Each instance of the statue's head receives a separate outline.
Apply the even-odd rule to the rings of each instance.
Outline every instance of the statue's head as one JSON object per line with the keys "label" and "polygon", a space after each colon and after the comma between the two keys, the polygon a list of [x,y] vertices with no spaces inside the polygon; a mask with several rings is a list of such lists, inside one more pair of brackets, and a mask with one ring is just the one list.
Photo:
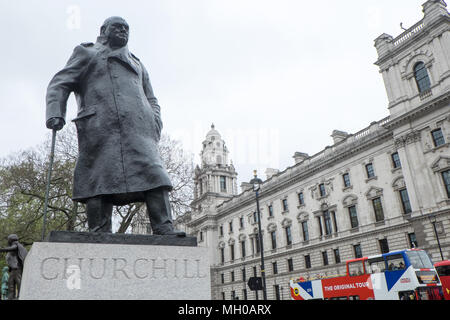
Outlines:
{"label": "statue's head", "polygon": [[8,266],[4,266],[6,267],[3,267],[2,271],[4,272],[2,273],[5,273],[9,271],[9,267]]}
{"label": "statue's head", "polygon": [[112,47],[118,48],[123,47],[128,44],[129,30],[129,25],[124,19],[120,17],[115,16],[107,19],[105,21],[101,27],[101,34],[100,36],[103,40],[104,44],[108,43]]}
{"label": "statue's head", "polygon": [[12,234],[8,236],[8,243],[11,244],[16,241],[18,241],[18,236],[16,234]]}

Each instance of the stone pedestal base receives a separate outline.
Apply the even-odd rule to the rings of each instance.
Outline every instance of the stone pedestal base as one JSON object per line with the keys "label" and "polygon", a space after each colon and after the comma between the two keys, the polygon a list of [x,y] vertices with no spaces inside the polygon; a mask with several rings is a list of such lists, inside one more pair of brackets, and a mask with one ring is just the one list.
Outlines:
{"label": "stone pedestal base", "polygon": [[210,274],[207,248],[184,246],[84,243],[35,242],[26,258],[22,279],[21,290],[19,299],[24,300],[165,300],[211,300]]}

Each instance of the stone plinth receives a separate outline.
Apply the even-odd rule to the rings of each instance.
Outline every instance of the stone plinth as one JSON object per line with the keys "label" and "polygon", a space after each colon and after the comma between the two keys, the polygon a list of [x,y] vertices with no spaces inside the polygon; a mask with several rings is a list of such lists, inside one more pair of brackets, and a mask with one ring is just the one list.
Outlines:
{"label": "stone plinth", "polygon": [[20,300],[112,300],[211,300],[210,273],[207,249],[193,246],[177,246],[89,243],[35,242],[26,258],[23,274],[20,296]]}

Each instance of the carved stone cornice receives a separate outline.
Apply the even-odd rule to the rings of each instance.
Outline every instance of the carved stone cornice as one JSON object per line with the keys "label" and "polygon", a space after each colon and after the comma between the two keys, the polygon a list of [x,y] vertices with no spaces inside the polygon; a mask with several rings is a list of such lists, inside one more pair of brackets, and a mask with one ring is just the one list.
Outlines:
{"label": "carved stone cornice", "polygon": [[419,130],[413,130],[403,135],[396,138],[395,137],[394,143],[396,148],[398,149],[406,146],[407,145],[422,141],[421,140],[421,131]]}

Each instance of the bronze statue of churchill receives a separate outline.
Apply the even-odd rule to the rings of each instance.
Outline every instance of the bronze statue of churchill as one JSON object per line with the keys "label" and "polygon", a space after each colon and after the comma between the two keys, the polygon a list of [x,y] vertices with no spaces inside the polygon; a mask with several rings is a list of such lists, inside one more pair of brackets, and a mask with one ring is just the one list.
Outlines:
{"label": "bronze statue of churchill", "polygon": [[168,193],[172,188],[171,181],[163,165],[158,149],[162,126],[160,107],[152,89],[148,73],[141,61],[128,50],[129,27],[126,21],[119,17],[111,17],[106,20],[101,28],[101,33],[96,43],[84,43],[76,47],[65,67],[54,76],[48,87],[46,99],[46,125],[48,129],[60,130],[65,123],[67,101],[70,93],[74,92],[78,106],[77,118],[73,119],[77,128],[79,153],[74,173],[73,190],[73,200],[87,204],[88,223],[90,231],[111,232],[111,218],[113,205],[122,205],[134,202],[145,202],[154,234],[185,236],[184,232],[173,230],[172,219]]}

